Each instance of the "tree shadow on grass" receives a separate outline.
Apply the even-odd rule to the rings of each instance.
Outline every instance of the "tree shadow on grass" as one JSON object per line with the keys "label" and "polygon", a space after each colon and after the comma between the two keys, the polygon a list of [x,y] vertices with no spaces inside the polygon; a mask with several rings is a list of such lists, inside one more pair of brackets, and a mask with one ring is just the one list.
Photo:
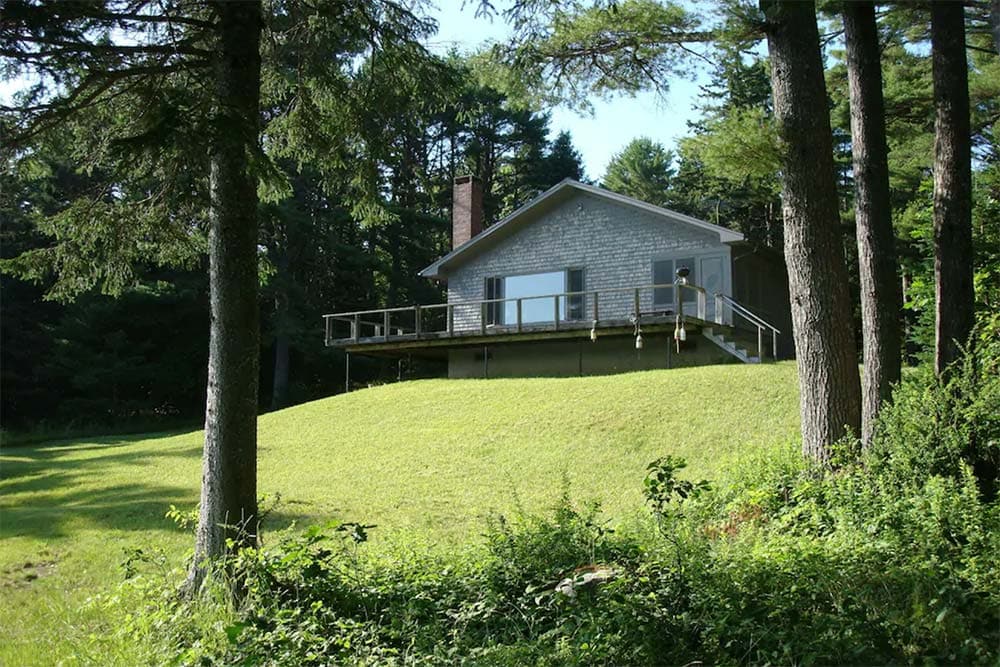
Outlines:
{"label": "tree shadow on grass", "polygon": [[[198,460],[201,445],[148,446],[137,449],[122,448],[152,437],[147,434],[130,440],[115,436],[102,443],[91,440],[80,446],[40,445],[6,449],[0,455],[0,533],[1,537],[28,536],[38,538],[66,537],[70,525],[76,530],[88,526],[129,531],[169,529],[170,523],[164,516],[172,503],[182,508],[193,507],[197,502],[197,477],[187,480],[190,484],[171,484],[171,461]],[[133,481],[122,482],[123,469],[127,470],[124,477]],[[148,470],[150,465],[164,470]]]}
{"label": "tree shadow on grass", "polygon": [[[199,500],[200,469],[195,462],[200,460],[202,444],[154,443],[131,449],[124,448],[156,436],[145,434],[134,438],[116,436],[58,445],[47,444],[5,449],[0,455],[0,539],[21,536],[42,539],[62,538],[87,527],[105,530],[138,531],[182,530],[164,516],[172,504],[183,511],[195,508]],[[282,530],[295,522],[300,526],[334,518],[321,516],[310,503],[286,499],[266,518],[265,529]],[[196,465],[182,478],[176,473],[175,462],[186,461]],[[129,481],[122,483],[122,469],[135,470]]]}

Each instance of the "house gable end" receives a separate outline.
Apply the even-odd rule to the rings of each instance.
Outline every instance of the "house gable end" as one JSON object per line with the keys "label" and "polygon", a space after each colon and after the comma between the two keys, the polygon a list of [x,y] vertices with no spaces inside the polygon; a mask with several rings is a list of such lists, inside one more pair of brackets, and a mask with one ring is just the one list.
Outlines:
{"label": "house gable end", "polygon": [[[631,220],[659,226],[659,235],[683,237],[694,236],[715,244],[741,241],[744,237],[740,233],[596,187],[566,180],[537,197],[485,231],[421,271],[420,276],[447,280],[453,272],[482,254],[494,251],[509,238],[522,235],[536,224],[549,219],[554,210],[563,210],[567,202],[590,201],[612,207],[618,214],[605,214],[604,220],[619,221]],[[573,225],[573,216],[559,216],[560,224]],[[596,244],[603,235],[601,229],[591,229],[598,234],[591,241]],[[670,233],[664,234],[663,225],[668,225],[673,229]],[[626,227],[615,230],[622,233],[630,230]]]}

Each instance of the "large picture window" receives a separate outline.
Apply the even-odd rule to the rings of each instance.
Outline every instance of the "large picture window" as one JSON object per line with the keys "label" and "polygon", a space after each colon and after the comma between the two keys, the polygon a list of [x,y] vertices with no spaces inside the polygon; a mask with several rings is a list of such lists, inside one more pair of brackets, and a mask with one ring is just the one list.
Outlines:
{"label": "large picture window", "polygon": [[[584,288],[584,270],[575,268],[566,270],[487,278],[485,288],[485,299],[507,299],[503,302],[487,306],[487,324],[513,324],[517,322],[517,299],[521,299],[521,324],[552,322],[555,316],[556,296],[567,292],[582,292]],[[584,294],[558,298],[559,320],[583,320],[586,303]]]}

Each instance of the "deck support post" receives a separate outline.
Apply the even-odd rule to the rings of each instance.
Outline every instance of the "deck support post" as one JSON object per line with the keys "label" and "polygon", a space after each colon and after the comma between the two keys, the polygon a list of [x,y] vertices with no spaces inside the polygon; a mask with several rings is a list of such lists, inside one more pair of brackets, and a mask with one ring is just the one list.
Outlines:
{"label": "deck support post", "polygon": [[350,358],[351,356],[350,352],[345,352],[345,393],[349,393],[350,389]]}

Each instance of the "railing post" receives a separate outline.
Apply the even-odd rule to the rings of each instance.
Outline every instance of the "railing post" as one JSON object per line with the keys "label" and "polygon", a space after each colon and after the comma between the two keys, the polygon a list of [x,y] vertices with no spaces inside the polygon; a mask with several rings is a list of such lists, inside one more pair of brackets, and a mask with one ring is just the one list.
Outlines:
{"label": "railing post", "polygon": [[418,338],[421,336],[422,330],[422,308],[418,305],[414,305],[415,336]]}
{"label": "railing post", "polygon": [[454,305],[448,304],[446,308],[447,314],[447,333],[449,337],[453,336],[454,332]]}
{"label": "railing post", "polygon": [[714,298],[715,302],[715,312],[714,316],[716,324],[724,324],[723,307],[723,301],[720,294],[715,294]]}
{"label": "railing post", "polygon": [[481,307],[480,310],[480,333],[484,336],[486,333],[487,319],[486,315],[487,311],[487,301],[483,301],[479,303]]}
{"label": "railing post", "polygon": [[634,293],[634,313],[636,318],[638,319],[640,315],[640,288],[635,288]]}
{"label": "railing post", "polygon": [[777,339],[777,335],[778,335],[774,329],[772,329],[772,356],[773,360],[777,361],[778,347]]}
{"label": "railing post", "polygon": [[356,344],[359,341],[360,335],[360,315],[355,314],[351,323],[351,336]]}
{"label": "railing post", "polygon": [[762,362],[764,358],[763,351],[763,328],[759,325],[757,326],[758,332],[758,359]]}
{"label": "railing post", "polygon": [[383,336],[385,340],[388,340],[390,334],[391,320],[390,310],[385,310],[383,314]]}
{"label": "railing post", "polygon": [[522,299],[518,298],[516,301],[516,329],[519,334],[522,330]]}
{"label": "railing post", "polygon": [[327,348],[330,344],[331,336],[331,318],[327,317],[324,317],[324,324],[325,330],[324,343]]}
{"label": "railing post", "polygon": [[559,317],[560,313],[559,308],[559,301],[560,297],[558,295],[553,298],[554,308],[554,326],[555,330],[559,330]]}
{"label": "railing post", "polygon": [[705,290],[697,290],[698,299],[697,297],[698,318],[703,321],[706,321],[707,297]]}
{"label": "railing post", "polygon": [[593,293],[593,319],[598,322],[599,319],[599,294],[596,290]]}

